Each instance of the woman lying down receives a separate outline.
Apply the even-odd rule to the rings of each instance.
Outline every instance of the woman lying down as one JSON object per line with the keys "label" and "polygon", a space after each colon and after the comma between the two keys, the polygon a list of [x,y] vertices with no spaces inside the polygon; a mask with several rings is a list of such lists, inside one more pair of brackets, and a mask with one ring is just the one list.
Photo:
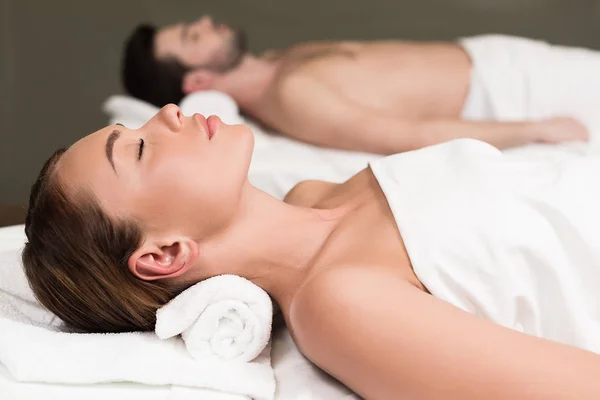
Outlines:
{"label": "woman lying down", "polygon": [[247,179],[254,138],[247,126],[227,126],[216,117],[184,117],[176,106],[168,105],[138,131],[111,125],[54,154],[45,166],[32,190],[26,229],[28,240],[23,256],[27,276],[38,300],[73,328],[92,332],[154,330],[155,311],[185,288],[215,275],[232,274],[247,278],[267,291],[277,302],[300,350],[312,361],[366,399],[600,399],[600,241],[600,158],[576,158],[560,163],[543,165],[510,158],[487,144],[466,138],[378,160],[343,184],[309,181],[298,184],[282,202],[253,187]]}

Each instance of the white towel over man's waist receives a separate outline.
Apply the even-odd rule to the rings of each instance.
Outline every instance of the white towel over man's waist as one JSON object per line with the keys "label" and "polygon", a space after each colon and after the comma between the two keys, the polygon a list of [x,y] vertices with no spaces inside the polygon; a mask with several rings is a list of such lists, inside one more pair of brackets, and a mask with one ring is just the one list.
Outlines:
{"label": "white towel over man's waist", "polygon": [[540,119],[556,116],[570,116],[578,119],[594,131],[600,120],[600,52],[582,48],[558,46],[537,40],[501,35],[485,35],[459,39],[459,42],[471,58],[472,64],[471,85],[468,97],[463,110],[463,118],[469,120],[499,120],[506,121]]}

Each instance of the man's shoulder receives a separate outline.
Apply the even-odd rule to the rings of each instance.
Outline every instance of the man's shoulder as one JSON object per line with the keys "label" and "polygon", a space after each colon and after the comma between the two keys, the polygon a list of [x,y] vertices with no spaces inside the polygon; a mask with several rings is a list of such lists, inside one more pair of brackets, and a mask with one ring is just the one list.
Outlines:
{"label": "man's shoulder", "polygon": [[280,91],[292,88],[300,88],[305,87],[306,84],[310,83],[314,83],[317,78],[310,70],[303,68],[296,69],[292,69],[281,71],[277,77],[274,81],[274,87]]}
{"label": "man's shoulder", "polygon": [[343,66],[342,64],[347,63],[348,59],[344,57],[335,56],[339,52],[324,51],[319,53],[304,56],[303,58],[281,63],[275,81],[275,85],[280,88],[297,87],[302,87],[308,84],[323,84],[332,78],[333,74],[337,74]]}
{"label": "man's shoulder", "polygon": [[321,90],[320,87],[327,86],[326,82],[316,74],[307,69],[303,68],[281,73],[273,83],[272,90],[272,95],[275,100],[283,104],[290,102],[295,103],[299,101],[303,101],[307,96],[311,96]]}

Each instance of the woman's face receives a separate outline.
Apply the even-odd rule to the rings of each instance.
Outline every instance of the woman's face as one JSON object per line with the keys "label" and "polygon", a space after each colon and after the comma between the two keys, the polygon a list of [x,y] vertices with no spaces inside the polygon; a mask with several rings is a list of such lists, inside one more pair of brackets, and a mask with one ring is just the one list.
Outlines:
{"label": "woman's face", "polygon": [[140,129],[132,130],[122,126],[108,126],[80,140],[70,147],[57,164],[58,177],[70,193],[75,194],[81,190],[93,193],[104,210],[111,216],[118,218],[136,219],[146,233],[183,233],[198,239],[215,234],[226,227],[236,213],[247,178],[253,147],[253,136],[249,128],[242,125],[224,125],[217,116],[207,119],[197,113],[192,117],[183,117],[178,107],[168,104]]}

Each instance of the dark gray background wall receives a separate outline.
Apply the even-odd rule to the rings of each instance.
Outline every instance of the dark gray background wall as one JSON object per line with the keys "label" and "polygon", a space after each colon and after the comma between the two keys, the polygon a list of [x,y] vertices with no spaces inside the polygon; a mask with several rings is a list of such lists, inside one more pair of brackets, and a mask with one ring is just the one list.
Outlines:
{"label": "dark gray background wall", "polygon": [[245,27],[249,34],[251,50],[258,51],[273,47],[282,47],[297,41],[319,39],[375,39],[379,38],[450,39],[456,36],[495,32],[521,35],[544,39],[561,44],[600,48],[600,0],[269,0],[0,0],[0,125],[0,203],[26,203],[29,188],[45,159],[59,146],[64,146],[105,125],[106,119],[99,107],[109,95],[121,92],[118,72],[122,41],[137,23],[147,21],[162,24],[183,20],[192,20],[207,12],[231,24]]}

